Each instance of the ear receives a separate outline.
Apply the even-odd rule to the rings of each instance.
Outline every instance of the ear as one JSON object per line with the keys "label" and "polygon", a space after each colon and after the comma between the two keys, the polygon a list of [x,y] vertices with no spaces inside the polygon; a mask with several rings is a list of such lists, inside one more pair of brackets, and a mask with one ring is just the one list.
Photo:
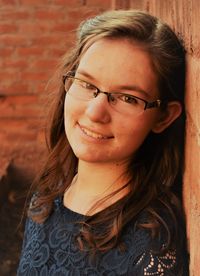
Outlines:
{"label": "ear", "polygon": [[165,111],[161,112],[159,120],[157,121],[155,125],[152,129],[153,132],[156,133],[160,133],[163,131],[179,117],[182,111],[182,107],[180,102],[176,101],[171,101],[173,102],[169,102]]}

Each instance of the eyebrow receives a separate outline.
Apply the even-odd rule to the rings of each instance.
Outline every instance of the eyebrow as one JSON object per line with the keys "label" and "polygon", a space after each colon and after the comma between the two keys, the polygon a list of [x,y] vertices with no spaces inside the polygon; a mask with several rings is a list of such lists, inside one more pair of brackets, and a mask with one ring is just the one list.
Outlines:
{"label": "eyebrow", "polygon": [[[141,93],[147,97],[150,97],[150,93],[148,93],[148,92],[144,90],[140,87],[136,85],[121,85],[117,88],[120,90],[133,91]],[[81,69],[79,69],[78,68],[77,73],[82,75],[92,80],[97,82],[97,79],[93,76],[87,72]]]}

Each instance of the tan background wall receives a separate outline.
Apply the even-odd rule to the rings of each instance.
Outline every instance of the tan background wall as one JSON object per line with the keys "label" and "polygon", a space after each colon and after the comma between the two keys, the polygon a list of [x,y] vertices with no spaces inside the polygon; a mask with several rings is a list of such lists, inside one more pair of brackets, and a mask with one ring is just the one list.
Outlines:
{"label": "tan background wall", "polygon": [[104,1],[92,0],[0,0],[0,168],[8,160],[14,160],[15,165],[30,175],[34,174],[44,154],[44,133],[43,129],[44,115],[43,108],[44,104],[45,86],[55,70],[58,60],[72,43],[74,36],[74,30],[81,20],[99,12],[109,9],[130,8],[137,8],[150,11],[154,15],[160,17],[182,35],[185,40],[187,52],[188,65],[186,102],[187,120],[186,151],[186,164],[184,194],[184,200],[186,208],[188,227],[188,236],[190,240],[191,266],[190,265],[191,276],[200,276],[200,252],[197,248],[200,244],[200,148],[200,95],[199,91],[200,55],[200,29],[199,25],[200,7],[200,2],[196,0],[112,0]]}
{"label": "tan background wall", "polygon": [[200,2],[196,0],[133,0],[129,2],[130,4],[130,8],[135,8],[144,9],[161,18],[169,24],[174,29],[182,35],[185,41],[185,44],[187,51],[188,70],[186,84],[186,110],[187,114],[186,145],[186,167],[184,181],[184,202],[186,207],[187,221],[188,235],[190,243],[189,247],[191,256],[190,273],[191,276],[200,276],[200,252],[199,248],[200,242],[200,91],[199,93],[200,86],[199,82],[200,78],[200,38],[199,34],[200,30],[199,24],[200,10]]}

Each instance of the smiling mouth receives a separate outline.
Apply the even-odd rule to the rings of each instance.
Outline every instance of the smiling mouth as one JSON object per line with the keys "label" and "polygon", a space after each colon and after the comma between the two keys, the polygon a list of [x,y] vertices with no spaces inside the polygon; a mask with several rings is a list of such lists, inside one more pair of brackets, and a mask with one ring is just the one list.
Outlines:
{"label": "smiling mouth", "polygon": [[87,136],[97,139],[109,139],[114,137],[112,137],[103,135],[92,131],[87,129],[86,128],[79,125],[81,129]]}

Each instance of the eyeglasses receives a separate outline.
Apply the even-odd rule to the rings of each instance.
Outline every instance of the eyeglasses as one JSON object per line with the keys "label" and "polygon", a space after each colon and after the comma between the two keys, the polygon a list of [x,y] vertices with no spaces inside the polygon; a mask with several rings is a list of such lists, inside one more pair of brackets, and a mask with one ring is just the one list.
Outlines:
{"label": "eyeglasses", "polygon": [[108,92],[102,91],[92,84],[84,80],[75,77],[73,72],[69,71],[66,75],[63,75],[63,80],[65,91],[75,98],[79,100],[89,101],[97,97],[101,93],[106,95],[108,101],[113,108],[117,111],[126,115],[139,115],[147,109],[153,108],[157,108],[161,106],[161,100],[156,100],[152,102],[149,102],[136,96],[131,95],[126,93],[114,92]]}

